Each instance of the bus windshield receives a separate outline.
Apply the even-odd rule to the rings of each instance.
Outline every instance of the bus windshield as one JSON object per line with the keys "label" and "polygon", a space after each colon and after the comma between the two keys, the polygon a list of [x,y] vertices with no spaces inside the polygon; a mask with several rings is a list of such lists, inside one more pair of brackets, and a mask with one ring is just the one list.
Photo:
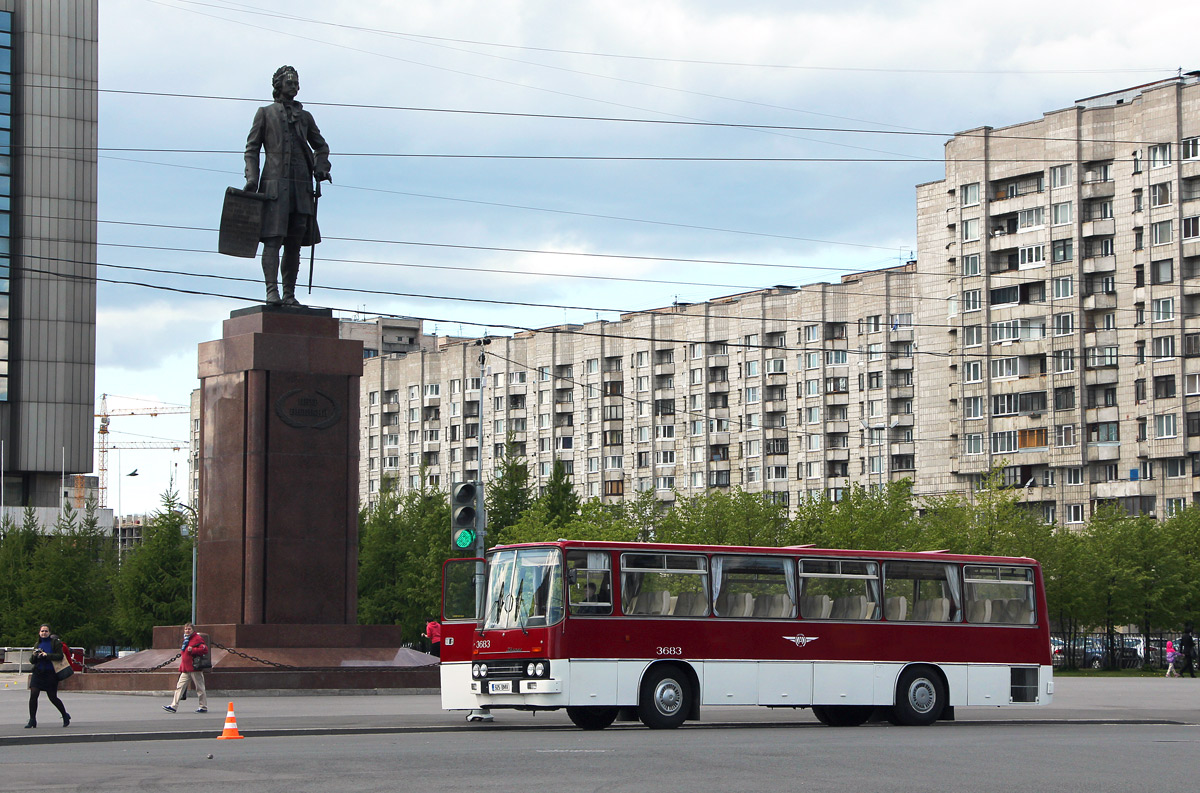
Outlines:
{"label": "bus windshield", "polygon": [[489,559],[484,630],[537,627],[543,627],[557,622],[563,618],[563,581],[561,555],[557,548],[533,548],[497,551]]}

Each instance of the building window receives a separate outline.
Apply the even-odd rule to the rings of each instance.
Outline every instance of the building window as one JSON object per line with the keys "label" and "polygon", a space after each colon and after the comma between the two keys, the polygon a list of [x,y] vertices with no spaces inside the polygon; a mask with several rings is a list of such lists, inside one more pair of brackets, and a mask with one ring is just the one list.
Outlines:
{"label": "building window", "polygon": [[1050,170],[1050,187],[1057,188],[1071,185],[1071,165],[1054,166]]}
{"label": "building window", "polygon": [[1052,256],[1055,263],[1067,262],[1072,260],[1073,256],[1073,241],[1069,239],[1056,241],[1052,245]]}
{"label": "building window", "polygon": [[1067,523],[1084,523],[1084,504],[1066,504],[1067,519]]}
{"label": "building window", "polygon": [[962,264],[962,276],[976,276],[980,274],[980,258],[979,254],[971,254],[963,256]]}
{"label": "building window", "polygon": [[1152,169],[1170,166],[1172,161],[1170,144],[1158,144],[1149,147],[1149,154],[1150,168]]}
{"label": "building window", "polygon": [[963,312],[977,311],[981,310],[981,290],[977,289],[963,291],[962,296],[962,308]]}
{"label": "building window", "polygon": [[1168,181],[1163,183],[1155,184],[1150,186],[1150,207],[1159,207],[1171,204],[1171,185]]}
{"label": "building window", "polygon": [[1073,276],[1064,276],[1062,277],[1057,277],[1053,279],[1053,298],[1056,299],[1068,298],[1074,296],[1073,280]]}
{"label": "building window", "polygon": [[1153,300],[1152,305],[1152,321],[1157,322],[1166,321],[1170,321],[1174,319],[1174,298],[1162,298]]}
{"label": "building window", "polygon": [[963,379],[964,383],[981,382],[983,378],[982,371],[982,361],[978,360],[964,361],[963,370]]}
{"label": "building window", "polygon": [[971,206],[978,205],[980,201],[980,183],[963,184],[960,188],[960,193],[963,206]]}
{"label": "building window", "polygon": [[1172,243],[1172,220],[1167,220],[1151,223],[1151,228],[1152,246],[1167,244]]}
{"label": "building window", "polygon": [[1057,203],[1052,205],[1052,225],[1065,225],[1072,222],[1072,202]]}

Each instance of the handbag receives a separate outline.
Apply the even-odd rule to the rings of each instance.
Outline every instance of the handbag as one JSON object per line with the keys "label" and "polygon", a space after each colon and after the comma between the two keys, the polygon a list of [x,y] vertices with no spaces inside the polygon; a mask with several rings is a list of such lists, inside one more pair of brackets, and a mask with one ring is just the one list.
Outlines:
{"label": "handbag", "polygon": [[65,680],[74,674],[74,670],[71,666],[67,653],[67,649],[64,644],[62,648],[63,653],[61,660],[52,662],[54,670],[57,680],[61,682]]}

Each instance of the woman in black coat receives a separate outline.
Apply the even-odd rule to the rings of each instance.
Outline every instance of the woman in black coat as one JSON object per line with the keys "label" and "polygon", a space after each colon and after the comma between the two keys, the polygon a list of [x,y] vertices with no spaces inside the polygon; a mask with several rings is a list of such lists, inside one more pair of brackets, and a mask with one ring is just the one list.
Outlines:
{"label": "woman in black coat", "polygon": [[69,726],[71,718],[57,694],[58,680],[54,666],[56,662],[61,663],[64,657],[65,648],[58,637],[51,634],[49,626],[44,624],[39,627],[39,637],[32,654],[33,668],[30,683],[29,718],[26,728],[33,728],[37,726],[36,717],[39,693],[45,691],[48,699],[58,710],[62,717],[64,727]]}

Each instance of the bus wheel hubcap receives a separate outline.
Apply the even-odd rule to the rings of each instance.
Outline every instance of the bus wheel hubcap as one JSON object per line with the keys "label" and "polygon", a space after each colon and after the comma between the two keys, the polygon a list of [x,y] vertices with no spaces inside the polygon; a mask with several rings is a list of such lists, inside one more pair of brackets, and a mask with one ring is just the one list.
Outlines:
{"label": "bus wheel hubcap", "polygon": [[659,682],[654,693],[654,699],[657,709],[665,715],[672,715],[679,709],[682,699],[682,691],[680,685],[674,680],[668,679]]}
{"label": "bus wheel hubcap", "polygon": [[920,680],[914,681],[909,690],[909,702],[914,711],[924,714],[930,712],[934,705],[936,696],[934,688],[930,681],[921,678]]}

